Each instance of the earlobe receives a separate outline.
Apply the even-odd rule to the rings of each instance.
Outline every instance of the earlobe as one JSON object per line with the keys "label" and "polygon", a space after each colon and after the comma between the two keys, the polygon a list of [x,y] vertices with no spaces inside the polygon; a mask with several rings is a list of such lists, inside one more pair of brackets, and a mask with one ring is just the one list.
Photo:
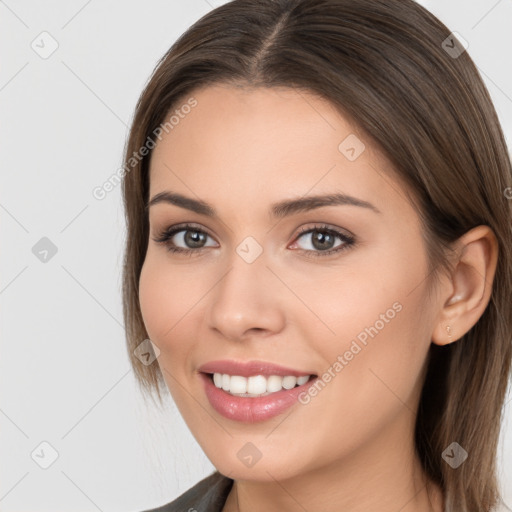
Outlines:
{"label": "earlobe", "polygon": [[444,296],[440,300],[440,310],[431,338],[433,343],[440,345],[445,345],[459,339],[475,325],[484,312],[490,300],[496,268],[498,255],[498,243],[492,230],[488,226],[482,225],[472,229],[463,235],[457,242],[457,255]]}

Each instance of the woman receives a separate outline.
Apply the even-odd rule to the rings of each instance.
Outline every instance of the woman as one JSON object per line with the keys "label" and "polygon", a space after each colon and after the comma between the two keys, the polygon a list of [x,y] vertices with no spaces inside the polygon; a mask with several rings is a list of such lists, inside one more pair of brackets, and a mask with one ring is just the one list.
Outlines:
{"label": "woman", "polygon": [[124,311],[130,357],[142,389],[160,394],[167,387],[192,433],[218,471],[160,510],[235,511],[436,511],[476,512],[504,510],[496,478],[496,451],[511,360],[511,164],[502,131],[488,93],[464,45],[434,16],[411,0],[235,0],[208,13],[181,36],[158,65],[139,100],[127,146],[123,189],[128,229],[124,271]]}

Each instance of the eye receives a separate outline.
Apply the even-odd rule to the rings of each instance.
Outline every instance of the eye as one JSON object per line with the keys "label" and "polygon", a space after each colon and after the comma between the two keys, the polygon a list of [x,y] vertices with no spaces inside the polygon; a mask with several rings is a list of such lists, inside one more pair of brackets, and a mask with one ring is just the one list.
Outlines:
{"label": "eye", "polygon": [[[317,257],[318,256],[325,256],[345,250],[351,247],[355,242],[355,238],[352,236],[325,225],[321,225],[302,229],[299,234],[296,240],[304,239],[307,240],[303,247],[299,247],[300,250],[305,252],[309,256]],[[336,240],[340,241],[337,244]]]}
{"label": "eye", "polygon": [[[309,257],[325,256],[340,252],[348,249],[355,244],[355,238],[351,235],[347,234],[325,225],[316,226],[302,229],[292,245],[298,245],[297,241],[303,239],[307,240],[303,247],[299,246],[299,250],[304,253]],[[200,254],[205,247],[217,247],[215,242],[208,244],[208,238],[213,239],[206,231],[192,224],[182,224],[164,229],[157,237],[153,238],[154,242],[164,244],[169,252],[192,256]]]}
{"label": "eye", "polygon": [[205,243],[211,236],[205,231],[191,224],[185,224],[170,227],[161,232],[157,237],[152,239],[156,242],[164,244],[169,251],[173,253],[189,254],[198,253],[205,247],[212,246],[216,246],[215,243],[208,245]]}

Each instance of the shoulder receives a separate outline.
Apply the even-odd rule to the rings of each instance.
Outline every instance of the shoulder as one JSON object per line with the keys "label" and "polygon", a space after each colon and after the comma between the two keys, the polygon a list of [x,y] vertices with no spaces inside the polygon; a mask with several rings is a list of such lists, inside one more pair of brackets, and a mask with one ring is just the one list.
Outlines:
{"label": "shoulder", "polygon": [[221,512],[233,483],[233,480],[220,474],[216,471],[193,486],[173,501],[160,507],[145,511],[145,512]]}

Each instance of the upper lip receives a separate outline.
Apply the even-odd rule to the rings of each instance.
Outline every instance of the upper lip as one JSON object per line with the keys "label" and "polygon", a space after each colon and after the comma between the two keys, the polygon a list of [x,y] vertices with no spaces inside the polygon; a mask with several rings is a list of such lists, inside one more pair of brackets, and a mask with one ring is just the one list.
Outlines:
{"label": "upper lip", "polygon": [[314,375],[313,372],[302,371],[263,361],[256,360],[247,362],[231,360],[219,360],[209,362],[199,367],[198,371],[205,373],[216,373],[248,377],[258,375],[269,376],[273,375],[282,376],[297,376],[295,377]]}

